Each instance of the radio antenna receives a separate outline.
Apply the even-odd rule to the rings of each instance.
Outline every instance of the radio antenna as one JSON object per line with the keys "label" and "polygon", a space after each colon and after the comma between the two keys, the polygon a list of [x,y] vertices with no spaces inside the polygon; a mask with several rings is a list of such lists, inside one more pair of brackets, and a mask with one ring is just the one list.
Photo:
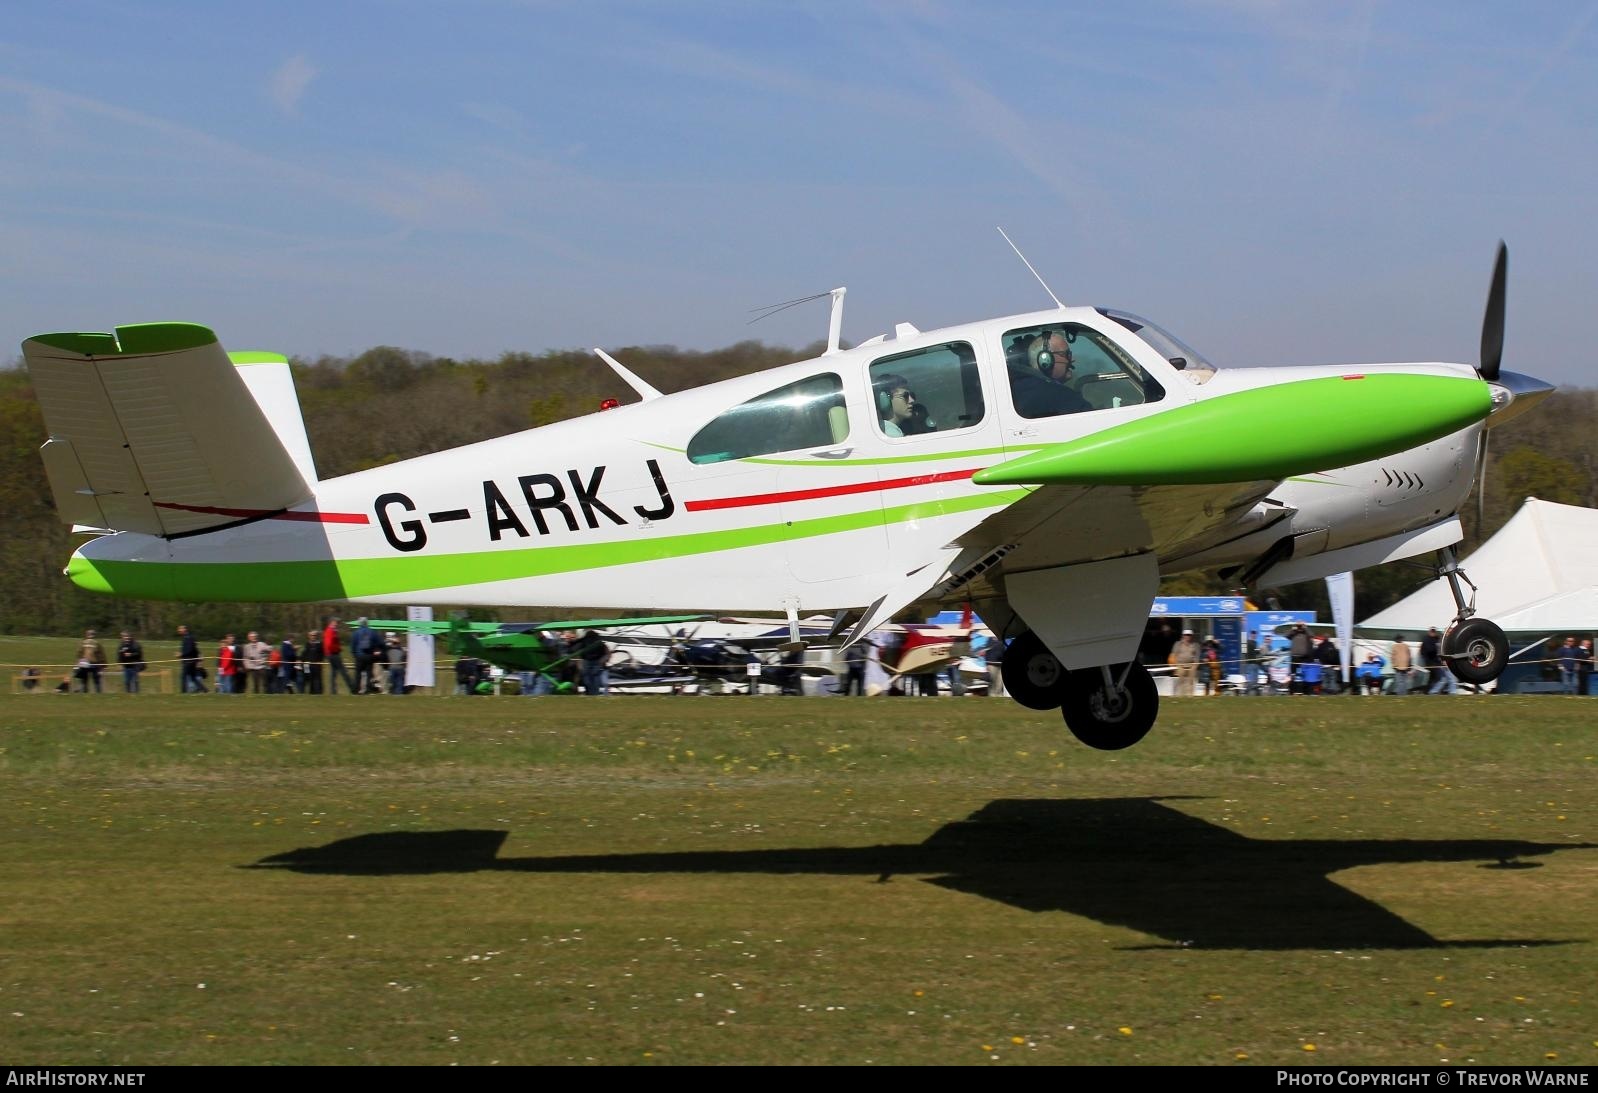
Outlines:
{"label": "radio antenna", "polygon": [[846,287],[839,287],[828,291],[775,304],[750,309],[751,313],[760,312],[745,325],[750,325],[794,306],[828,297],[832,298],[829,324],[828,347],[823,355],[830,355],[840,351],[841,326],[843,303],[847,291]]}
{"label": "radio antenna", "polygon": [[1002,227],[996,227],[1001,235],[1054,302],[1056,306],[1064,309],[1064,305],[1021,251],[1005,232]]}

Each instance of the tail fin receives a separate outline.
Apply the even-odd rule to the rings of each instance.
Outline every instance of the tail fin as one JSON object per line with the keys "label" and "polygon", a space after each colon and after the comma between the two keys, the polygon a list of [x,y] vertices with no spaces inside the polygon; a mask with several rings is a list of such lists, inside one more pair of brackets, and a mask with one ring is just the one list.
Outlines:
{"label": "tail fin", "polygon": [[194,532],[278,511],[311,499],[315,475],[296,403],[291,424],[280,406],[286,361],[279,380],[262,373],[261,396],[229,358],[210,329],[192,324],[162,323],[119,327],[115,333],[50,333],[26,340],[22,347],[50,435],[41,452],[58,510],[68,523],[166,536]]}
{"label": "tail fin", "polygon": [[239,370],[239,374],[307,483],[317,483],[318,478],[288,360],[281,354],[266,352],[229,352],[228,357]]}

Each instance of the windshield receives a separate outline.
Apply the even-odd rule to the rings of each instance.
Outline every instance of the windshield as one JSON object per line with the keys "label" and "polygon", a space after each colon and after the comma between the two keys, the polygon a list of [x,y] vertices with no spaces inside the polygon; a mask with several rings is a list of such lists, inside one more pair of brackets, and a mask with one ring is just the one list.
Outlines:
{"label": "windshield", "polygon": [[1212,378],[1217,370],[1216,366],[1175,336],[1147,320],[1127,312],[1100,308],[1099,313],[1117,322],[1138,336],[1192,382],[1202,384]]}

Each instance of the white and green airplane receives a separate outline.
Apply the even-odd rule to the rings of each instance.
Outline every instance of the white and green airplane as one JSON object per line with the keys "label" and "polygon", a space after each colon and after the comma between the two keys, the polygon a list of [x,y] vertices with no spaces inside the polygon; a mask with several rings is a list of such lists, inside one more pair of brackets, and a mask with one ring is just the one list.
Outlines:
{"label": "white and green airplane", "polygon": [[640,399],[611,410],[331,479],[318,478],[285,358],[271,353],[225,353],[209,328],[167,322],[31,338],[22,345],[51,436],[41,452],[61,516],[95,535],[74,552],[65,574],[82,587],[122,596],[171,600],[476,604],[685,611],[837,612],[836,633],[853,643],[913,604],[969,602],[1008,644],[1002,670],[1009,693],[1030,708],[1061,708],[1069,730],[1092,747],[1116,749],[1139,741],[1157,717],[1158,692],[1136,654],[1161,577],[1211,567],[1239,585],[1291,583],[1400,558],[1433,555],[1460,608],[1445,649],[1461,677],[1493,680],[1507,659],[1501,631],[1472,613],[1453,552],[1486,430],[1529,407],[1553,388],[1501,369],[1505,256],[1501,247],[1484,323],[1482,362],[1218,369],[1154,324],[1120,310],[1068,306],[924,332],[907,323],[845,351],[838,344],[842,290],[834,291],[831,347],[817,358],[667,396],[600,352]]}

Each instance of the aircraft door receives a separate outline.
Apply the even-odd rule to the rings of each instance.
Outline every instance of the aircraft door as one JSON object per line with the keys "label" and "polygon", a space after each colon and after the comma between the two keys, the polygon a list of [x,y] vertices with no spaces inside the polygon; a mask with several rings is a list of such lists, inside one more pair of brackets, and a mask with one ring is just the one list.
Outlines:
{"label": "aircraft door", "polygon": [[868,368],[874,414],[867,428],[884,456],[877,465],[877,480],[888,543],[890,569],[900,576],[934,556],[949,540],[986,514],[970,504],[977,491],[969,479],[974,471],[994,461],[992,451],[1000,446],[1000,430],[974,345],[963,339],[879,357]]}
{"label": "aircraft door", "polygon": [[[865,419],[858,411],[851,414],[841,377],[833,372],[804,381],[806,396],[793,410],[810,445],[775,461],[777,507],[787,535],[787,565],[790,576],[804,585],[821,585],[841,581],[879,564],[887,545],[876,488],[876,468],[871,461]],[[827,590],[815,588],[818,602],[827,601]],[[848,602],[856,593],[848,592],[837,602]]]}

